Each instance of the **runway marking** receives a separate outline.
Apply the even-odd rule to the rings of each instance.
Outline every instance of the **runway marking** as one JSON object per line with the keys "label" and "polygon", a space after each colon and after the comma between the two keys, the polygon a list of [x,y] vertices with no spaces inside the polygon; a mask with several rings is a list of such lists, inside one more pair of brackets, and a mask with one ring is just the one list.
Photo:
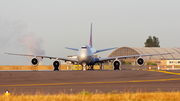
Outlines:
{"label": "runway marking", "polygon": [[[65,85],[80,84],[105,84],[120,83],[130,83],[145,82],[150,82],[165,81],[169,81],[180,80],[180,78],[174,78],[170,79],[162,79],[148,80],[141,80],[127,81],[114,81],[100,82],[81,82],[67,83],[51,83],[37,84],[23,84],[9,85],[0,85],[0,87],[6,87],[21,86],[44,86],[59,85]],[[165,73],[169,74],[180,75],[180,73],[169,72],[167,71],[153,70],[146,70],[149,71],[158,72]]]}
{"label": "runway marking", "polygon": [[167,71],[155,70],[149,70],[147,71],[152,71],[164,73],[171,74],[180,75],[180,73],[169,72]]}
{"label": "runway marking", "polygon": [[105,84],[120,83],[130,83],[145,82],[150,82],[165,81],[169,81],[180,80],[180,78],[174,78],[170,79],[163,79],[149,80],[141,80],[127,81],[115,81],[101,82],[83,82],[69,83],[51,83],[37,84],[24,84],[10,85],[0,85],[0,87],[8,87],[21,86],[21,87],[24,86],[45,86],[60,85],[65,85],[80,84]]}

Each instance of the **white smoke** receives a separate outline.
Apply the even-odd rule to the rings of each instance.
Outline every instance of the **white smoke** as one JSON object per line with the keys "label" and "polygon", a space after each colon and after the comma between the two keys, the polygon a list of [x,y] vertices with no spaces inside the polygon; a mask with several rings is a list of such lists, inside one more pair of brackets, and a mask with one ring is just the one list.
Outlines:
{"label": "white smoke", "polygon": [[0,20],[0,47],[1,47],[6,50],[10,50],[8,52],[12,50],[23,49],[24,51],[25,52],[21,54],[27,53],[26,54],[43,55],[45,54],[45,52],[43,48],[43,39],[39,37],[36,37],[36,35],[31,33],[27,32],[28,26],[27,28],[27,24],[21,21],[16,21],[12,22],[8,21],[4,21]]}
{"label": "white smoke", "polygon": [[[22,46],[26,53],[26,54],[41,55],[45,55],[45,52],[42,47],[43,43],[43,42],[42,38],[34,36],[36,35],[34,34],[26,34],[18,38],[18,40],[21,44],[21,46]],[[42,65],[42,60],[43,59],[39,58],[40,62],[39,61],[39,65]],[[33,57],[28,57],[26,58],[30,59]]]}
{"label": "white smoke", "polygon": [[[37,37],[33,34],[29,34],[25,35],[19,38],[19,41],[22,45],[27,54],[40,55],[45,55],[45,52],[42,47],[43,43],[43,42],[42,38],[39,38]],[[39,61],[39,65],[42,65],[42,61],[41,63],[42,60],[43,59],[39,58],[40,62]]]}
{"label": "white smoke", "polygon": [[33,34],[29,34],[25,35],[19,38],[19,41],[22,45],[27,54],[42,55],[46,54],[45,53],[45,52],[42,48],[43,41],[42,38],[39,38],[37,37]]}

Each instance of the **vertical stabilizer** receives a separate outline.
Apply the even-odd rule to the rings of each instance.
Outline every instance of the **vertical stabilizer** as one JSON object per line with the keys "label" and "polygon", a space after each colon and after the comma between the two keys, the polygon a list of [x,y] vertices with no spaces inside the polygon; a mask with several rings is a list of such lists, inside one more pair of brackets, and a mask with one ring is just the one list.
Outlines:
{"label": "vertical stabilizer", "polygon": [[90,38],[89,45],[92,49],[92,22],[91,24],[90,33]]}

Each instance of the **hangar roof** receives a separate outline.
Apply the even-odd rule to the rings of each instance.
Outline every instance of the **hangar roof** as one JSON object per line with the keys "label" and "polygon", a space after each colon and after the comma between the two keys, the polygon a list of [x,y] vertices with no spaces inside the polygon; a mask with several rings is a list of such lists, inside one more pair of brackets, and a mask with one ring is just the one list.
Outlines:
{"label": "hangar roof", "polygon": [[178,47],[169,48],[153,47],[122,47],[120,48],[119,48],[112,52],[108,57],[120,56],[133,55],[149,54],[153,54],[166,53],[170,53],[174,52],[174,54],[166,55],[150,56],[143,57],[146,59],[158,59],[173,60],[180,60],[180,48]]}

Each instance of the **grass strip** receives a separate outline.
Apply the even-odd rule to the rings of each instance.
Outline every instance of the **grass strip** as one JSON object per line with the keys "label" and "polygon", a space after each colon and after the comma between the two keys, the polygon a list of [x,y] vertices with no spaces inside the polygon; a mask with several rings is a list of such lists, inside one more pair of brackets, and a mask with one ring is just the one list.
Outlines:
{"label": "grass strip", "polygon": [[8,95],[10,96],[4,95],[0,95],[0,101],[180,101],[180,92],[158,92],[139,92],[133,93],[129,92],[125,93],[108,93],[104,94],[96,93],[89,93],[88,91],[84,91],[77,94],[69,94],[61,93],[53,95],[48,95],[50,94],[44,95],[45,94],[40,94],[30,95],[32,94],[26,95],[22,94],[18,95]]}

